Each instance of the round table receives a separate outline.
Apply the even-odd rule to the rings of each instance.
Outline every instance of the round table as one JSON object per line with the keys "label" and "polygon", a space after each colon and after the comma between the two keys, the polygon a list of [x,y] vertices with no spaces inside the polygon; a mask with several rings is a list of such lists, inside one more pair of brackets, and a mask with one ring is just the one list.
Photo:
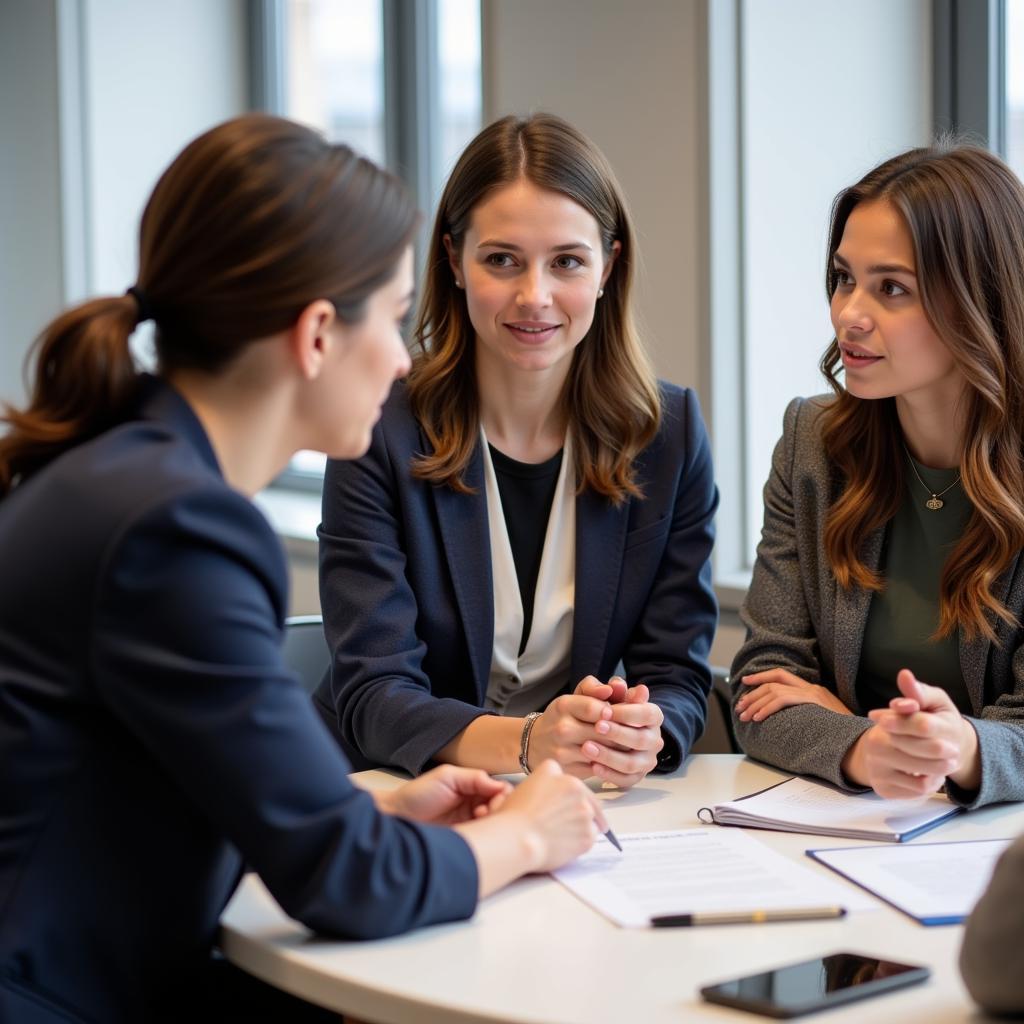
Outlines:
{"label": "round table", "polygon": [[[547,876],[527,877],[483,902],[470,921],[426,928],[401,937],[371,942],[346,942],[316,936],[284,914],[255,875],[246,877],[222,916],[221,949],[234,964],[276,986],[324,1006],[381,1024],[463,1022],[535,1022],[539,1024],[618,1024],[757,1019],[749,1014],[704,1004],[697,991],[704,984],[835,951],[849,950],[931,966],[932,978],[925,984],[827,1012],[835,1024],[871,1019],[872,1023],[919,1021],[941,1024],[980,1019],[961,982],[956,964],[962,927],[925,927],[886,905],[834,921],[654,930],[618,928]],[[674,775],[649,777],[631,791],[601,790],[610,824],[618,834],[699,826],[698,808],[759,790],[787,776],[737,755],[693,755]],[[959,816],[917,841],[1011,838],[1024,830],[1024,806],[1004,805]],[[831,872],[803,855],[813,845],[855,845],[852,841],[749,829],[748,835],[818,871]],[[401,779],[386,771],[372,771],[355,776],[367,788],[396,786]]]}

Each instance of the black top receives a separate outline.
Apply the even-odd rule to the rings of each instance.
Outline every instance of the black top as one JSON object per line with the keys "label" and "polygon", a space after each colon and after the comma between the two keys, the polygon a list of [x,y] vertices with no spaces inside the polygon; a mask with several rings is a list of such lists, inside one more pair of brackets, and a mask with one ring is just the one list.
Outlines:
{"label": "black top", "polygon": [[523,630],[518,653],[522,654],[527,644],[531,628],[535,594],[549,517],[562,461],[563,450],[544,462],[536,464],[524,463],[513,459],[489,445],[517,576],[524,616]]}

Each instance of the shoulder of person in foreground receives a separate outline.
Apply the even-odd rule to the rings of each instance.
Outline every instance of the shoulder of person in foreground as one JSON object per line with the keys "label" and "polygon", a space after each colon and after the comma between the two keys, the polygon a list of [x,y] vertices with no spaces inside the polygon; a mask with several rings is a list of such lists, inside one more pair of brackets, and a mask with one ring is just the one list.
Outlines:
{"label": "shoulder of person in foreground", "polygon": [[970,915],[966,924],[959,962],[965,985],[972,996],[986,1011],[997,1014],[1024,1015],[1024,837],[1021,837],[1005,852],[998,863],[986,890]]}
{"label": "shoulder of person in foreground", "polygon": [[377,814],[370,799],[347,780],[348,765],[320,721],[310,701],[281,661],[280,644],[286,594],[285,565],[280,545],[258,510],[242,495],[212,481],[150,507],[134,521],[111,552],[98,592],[93,664],[106,703],[187,795],[241,852],[290,914],[315,929],[361,938],[393,934],[418,925],[468,916],[476,904],[476,867],[465,841],[450,831]]}

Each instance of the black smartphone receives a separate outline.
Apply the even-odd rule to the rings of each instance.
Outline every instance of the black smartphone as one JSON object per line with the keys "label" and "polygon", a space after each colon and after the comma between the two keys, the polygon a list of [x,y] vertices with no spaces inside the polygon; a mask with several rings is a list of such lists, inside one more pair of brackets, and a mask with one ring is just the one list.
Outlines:
{"label": "black smartphone", "polygon": [[796,1017],[924,981],[931,975],[928,968],[847,952],[837,952],[814,959],[701,988],[701,995],[707,1001],[775,1018]]}

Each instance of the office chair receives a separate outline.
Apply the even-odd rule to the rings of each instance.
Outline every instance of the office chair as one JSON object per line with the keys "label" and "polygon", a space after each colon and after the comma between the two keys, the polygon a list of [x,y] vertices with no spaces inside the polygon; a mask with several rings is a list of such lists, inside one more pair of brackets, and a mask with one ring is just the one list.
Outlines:
{"label": "office chair", "polygon": [[312,694],[323,678],[330,664],[330,653],[324,634],[322,616],[318,615],[290,616],[285,623],[285,639],[283,649],[283,656],[286,666],[297,674],[304,688]]}
{"label": "office chair", "polygon": [[733,727],[731,713],[731,693],[728,671],[722,667],[712,666],[712,687],[708,697],[708,711],[705,731],[692,748],[692,753],[738,753],[742,752],[736,739]]}

